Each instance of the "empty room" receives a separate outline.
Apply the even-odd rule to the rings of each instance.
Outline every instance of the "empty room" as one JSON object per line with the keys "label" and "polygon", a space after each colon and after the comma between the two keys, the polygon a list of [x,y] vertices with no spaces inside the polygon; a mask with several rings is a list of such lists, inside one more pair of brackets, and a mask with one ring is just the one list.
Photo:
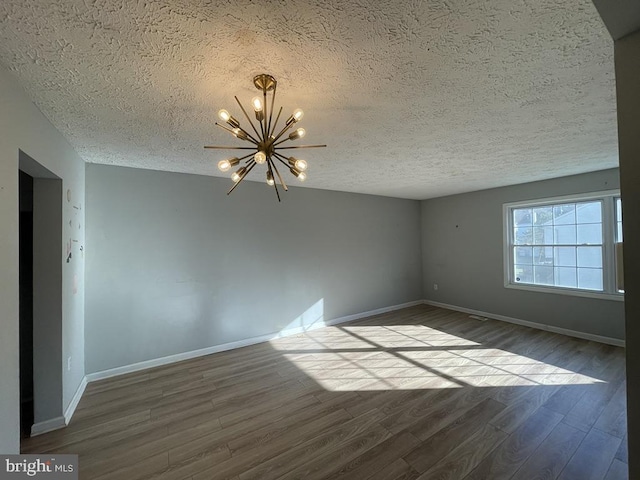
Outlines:
{"label": "empty room", "polygon": [[633,273],[639,268],[640,220],[640,4],[631,0],[525,1],[241,1],[3,0],[0,9],[0,477],[133,480],[288,479],[614,480],[640,478],[640,387],[631,380],[640,376],[640,283]]}

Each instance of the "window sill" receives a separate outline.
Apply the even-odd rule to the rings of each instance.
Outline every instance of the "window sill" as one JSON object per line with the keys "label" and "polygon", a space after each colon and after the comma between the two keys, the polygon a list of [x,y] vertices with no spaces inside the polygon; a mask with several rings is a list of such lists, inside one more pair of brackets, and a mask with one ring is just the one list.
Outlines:
{"label": "window sill", "polygon": [[539,285],[523,284],[505,283],[505,288],[520,290],[531,291],[541,293],[547,293],[582,297],[613,301],[624,302],[624,293],[615,293],[615,294],[603,292],[583,290],[579,290],[570,288],[558,287],[547,287]]}

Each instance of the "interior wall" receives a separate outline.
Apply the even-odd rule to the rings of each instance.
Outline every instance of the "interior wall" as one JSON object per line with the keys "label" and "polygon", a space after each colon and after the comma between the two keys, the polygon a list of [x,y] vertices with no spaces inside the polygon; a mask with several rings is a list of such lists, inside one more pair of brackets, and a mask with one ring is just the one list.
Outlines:
{"label": "interior wall", "polygon": [[[624,302],[618,301],[509,289],[504,287],[503,204],[513,202],[565,195],[619,189],[619,173],[617,169],[602,171],[427,200],[422,202],[422,238],[424,299],[552,326],[618,339],[624,339]],[[437,291],[432,288],[435,283],[439,286]]]}
{"label": "interior wall", "polygon": [[[62,229],[63,233],[62,246],[73,237],[74,261],[66,264],[65,251],[58,252],[62,268],[62,346],[63,364],[68,356],[72,357],[72,369],[62,371],[63,392],[62,409],[67,408],[84,375],[84,334],[83,325],[84,295],[83,288],[84,268],[79,246],[84,245],[84,164],[68,143],[35,106],[9,72],[0,66],[0,226],[0,334],[0,453],[10,454],[19,452],[19,349],[18,334],[19,330],[18,229],[18,169],[21,151],[26,154],[61,179],[64,196]],[[69,189],[71,202],[66,200],[66,193]]]}
{"label": "interior wall", "polygon": [[628,442],[629,452],[629,478],[640,478],[640,457],[634,454],[640,452],[640,386],[636,380],[640,374],[640,279],[637,273],[640,268],[640,184],[640,108],[640,31],[615,41],[615,57],[617,94],[621,189],[623,205],[623,217],[625,292],[626,328],[627,347],[626,351],[627,365]]}
{"label": "interior wall", "polygon": [[278,332],[285,329],[421,299],[420,205],[418,201],[290,187],[279,204],[271,187],[261,183],[244,182],[229,196],[225,195],[231,184],[227,179],[87,164],[87,224],[86,367],[89,373]]}
{"label": "interior wall", "polygon": [[60,253],[62,249],[62,180],[43,178],[34,178],[33,201],[33,328],[34,420],[37,423],[61,416],[62,410],[62,357],[62,265]]}

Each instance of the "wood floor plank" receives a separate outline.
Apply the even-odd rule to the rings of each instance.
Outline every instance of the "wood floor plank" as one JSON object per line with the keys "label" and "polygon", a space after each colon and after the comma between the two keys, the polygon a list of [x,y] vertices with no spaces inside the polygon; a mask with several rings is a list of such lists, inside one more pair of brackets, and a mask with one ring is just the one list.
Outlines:
{"label": "wood floor plank", "polygon": [[393,435],[383,428],[373,428],[368,428],[361,433],[337,445],[335,449],[330,449],[325,452],[314,455],[314,459],[308,462],[304,462],[296,468],[279,477],[285,480],[321,480],[329,478],[334,478],[339,470],[356,459],[365,455],[371,450]]}
{"label": "wood floor plank", "polygon": [[[418,438],[423,441],[427,439],[436,432],[450,424],[463,413],[471,409],[479,403],[490,397],[490,389],[481,389],[464,388],[462,389],[452,389],[442,390],[442,397],[432,397],[432,404],[427,414],[411,424],[407,429]],[[384,421],[380,423],[386,427],[387,423]]]}
{"label": "wood floor plank", "polygon": [[[395,460],[400,459],[420,444],[419,440],[411,434],[407,432],[403,432],[398,435],[393,436],[367,451],[353,460],[342,465],[337,466],[332,469],[330,478],[341,479],[366,479],[371,478],[383,470],[389,465],[394,463]],[[394,478],[406,473],[410,470],[410,466],[406,464],[404,465],[396,465],[393,470],[387,472],[388,478]],[[334,459],[330,459],[332,464]],[[393,471],[399,467],[398,471]]]}
{"label": "wood floor plank", "polygon": [[587,480],[602,480],[606,475],[622,440],[596,429],[592,429],[587,435],[573,456],[560,475],[558,480],[570,480],[574,479]]}
{"label": "wood floor plank", "polygon": [[626,413],[626,381],[620,381],[619,387],[593,426],[600,430],[620,438],[624,437],[626,433],[627,418]]}
{"label": "wood floor plank", "polygon": [[477,466],[482,460],[487,455],[499,444],[507,437],[506,433],[489,424],[484,424],[481,429],[469,437],[457,447],[452,446],[452,450],[442,459],[417,479],[422,480],[431,480],[436,478],[440,480],[457,480],[463,478]]}
{"label": "wood floor plank", "polygon": [[[343,425],[352,418],[345,410],[341,409],[315,419],[303,425],[299,429],[293,430],[275,439],[267,444],[253,449],[247,454],[234,456],[230,459],[218,465],[214,468],[205,470],[194,476],[194,480],[217,479],[224,479],[236,476],[252,468],[261,466],[265,463],[283,453],[295,448],[299,445],[310,440],[324,435]],[[190,453],[194,452],[193,448],[188,447],[184,450]],[[197,449],[203,449],[200,445]],[[206,446],[203,451],[207,450]]]}
{"label": "wood floor plank", "polygon": [[402,458],[418,472],[425,472],[443,458],[457,446],[470,436],[474,434],[484,426],[491,419],[505,409],[505,405],[489,398],[478,403],[478,404],[455,419],[445,427],[426,439],[415,449]]}
{"label": "wood floor plank", "polygon": [[348,476],[349,479],[358,480],[364,479],[369,480],[413,480],[420,476],[420,473],[416,471],[402,459],[398,457],[398,459],[384,467],[380,470],[369,477]]}
{"label": "wood floor plank", "polygon": [[628,480],[629,476],[628,465],[616,459],[614,459],[606,475],[605,480]]}
{"label": "wood floor plank", "polygon": [[585,433],[575,428],[560,422],[545,440],[531,455],[521,468],[518,469],[511,479],[516,480],[555,480],[561,472],[578,447],[585,437]]}
{"label": "wood floor plank", "polygon": [[383,440],[390,435],[388,431],[379,426],[378,422],[384,416],[375,410],[350,420],[330,431],[305,442],[276,456],[271,459],[240,474],[241,480],[264,480],[275,479],[309,462],[310,453],[315,457],[320,453],[324,454],[328,450],[339,451],[343,445],[364,433],[373,433],[376,437]]}
{"label": "wood floor plank", "polygon": [[583,396],[567,414],[563,421],[568,424],[587,432],[595,423],[617,392],[624,381],[624,368],[623,359],[619,358],[609,364],[602,372],[602,376],[606,381],[596,383],[590,386],[588,395]]}
{"label": "wood floor plank", "polygon": [[543,408],[540,408],[534,413],[514,432],[493,451],[483,459],[480,463],[464,480],[508,480],[546,438],[562,419],[562,415]]}
{"label": "wood floor plank", "polygon": [[[137,462],[132,464],[128,464],[121,467],[116,466],[110,471],[103,474],[99,473],[88,473],[83,467],[81,462],[79,466],[79,477],[83,479],[102,480],[120,480],[124,479],[131,480],[141,480],[152,475],[163,471],[168,468],[168,458],[166,452],[148,457],[142,458]],[[114,458],[114,463],[118,460]]]}
{"label": "wood floor plank", "polygon": [[626,433],[622,440],[621,444],[616,454],[615,458],[619,460],[624,463],[628,464],[628,441]]}

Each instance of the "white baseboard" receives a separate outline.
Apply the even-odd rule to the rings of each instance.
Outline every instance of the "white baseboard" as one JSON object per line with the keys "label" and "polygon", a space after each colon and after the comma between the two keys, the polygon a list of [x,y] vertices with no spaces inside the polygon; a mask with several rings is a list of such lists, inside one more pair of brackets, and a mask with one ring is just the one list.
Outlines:
{"label": "white baseboard", "polygon": [[87,385],[87,378],[88,377],[84,376],[73,397],[67,408],[64,413],[64,417],[66,425],[68,425],[79,403]]}
{"label": "white baseboard", "polygon": [[479,316],[538,329],[552,332],[583,339],[621,347],[625,347],[625,342],[624,340],[587,333],[539,323],[519,319],[502,315],[494,314],[473,309],[443,303],[424,299],[423,303],[429,305]]}
{"label": "white baseboard", "polygon": [[66,427],[65,418],[62,416],[60,416],[55,418],[34,424],[31,428],[31,437],[36,436]]}
{"label": "white baseboard", "polygon": [[388,307],[385,307],[365,312],[360,313],[337,318],[329,321],[325,322],[325,325],[328,326],[334,325],[351,321],[369,317],[402,309],[424,304],[424,300],[418,300]]}
{"label": "white baseboard", "polygon": [[86,375],[87,382],[93,382],[99,380],[110,378],[151,368],[161,366],[212,354],[243,347],[265,342],[275,339],[289,336],[324,327],[338,324],[410,307],[423,304],[423,300],[419,300],[350,315],[325,321],[321,319],[309,325],[286,329],[276,333],[259,336],[205,348],[181,353],[106,370]]}

